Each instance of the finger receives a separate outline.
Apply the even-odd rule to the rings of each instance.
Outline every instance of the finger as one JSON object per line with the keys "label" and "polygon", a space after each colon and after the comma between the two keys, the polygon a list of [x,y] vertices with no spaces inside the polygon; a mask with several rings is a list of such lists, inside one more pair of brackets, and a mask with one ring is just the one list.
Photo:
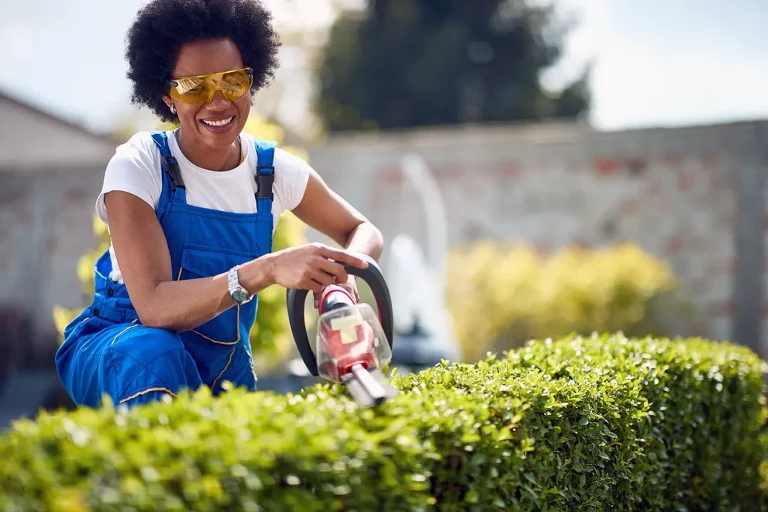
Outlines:
{"label": "finger", "polygon": [[357,268],[363,269],[367,268],[368,264],[366,261],[350,252],[325,246],[321,246],[320,253],[323,257],[334,260],[339,263],[350,265]]}
{"label": "finger", "polygon": [[[323,288],[332,284],[334,284],[334,276],[325,272],[321,270],[313,270],[309,276],[312,280],[321,284]],[[318,291],[319,294],[322,290]]]}
{"label": "finger", "polygon": [[306,288],[314,293],[316,297],[316,303],[320,304],[319,303],[319,295],[322,291],[324,289],[325,285],[318,281],[313,278],[307,280]]}
{"label": "finger", "polygon": [[317,268],[322,271],[335,277],[337,284],[344,283],[348,280],[348,274],[343,265],[339,263],[334,262],[322,257],[318,257],[317,262]]}

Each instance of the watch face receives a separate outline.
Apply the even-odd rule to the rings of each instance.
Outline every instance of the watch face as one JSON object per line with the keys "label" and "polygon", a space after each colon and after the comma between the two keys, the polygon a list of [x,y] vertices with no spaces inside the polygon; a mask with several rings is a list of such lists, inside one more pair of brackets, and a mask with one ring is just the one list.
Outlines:
{"label": "watch face", "polygon": [[233,300],[238,303],[242,303],[248,299],[248,295],[246,291],[241,288],[233,290],[232,295]]}

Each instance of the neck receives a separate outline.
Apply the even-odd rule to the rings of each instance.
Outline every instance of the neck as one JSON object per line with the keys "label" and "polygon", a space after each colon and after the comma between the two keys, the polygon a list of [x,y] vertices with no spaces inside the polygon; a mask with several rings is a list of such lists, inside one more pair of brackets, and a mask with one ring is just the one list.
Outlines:
{"label": "neck", "polygon": [[227,171],[236,168],[240,163],[241,153],[239,137],[229,146],[221,148],[216,148],[204,147],[195,143],[188,137],[185,138],[183,128],[180,128],[177,133],[177,141],[180,148],[185,157],[195,165],[204,169],[214,171]]}

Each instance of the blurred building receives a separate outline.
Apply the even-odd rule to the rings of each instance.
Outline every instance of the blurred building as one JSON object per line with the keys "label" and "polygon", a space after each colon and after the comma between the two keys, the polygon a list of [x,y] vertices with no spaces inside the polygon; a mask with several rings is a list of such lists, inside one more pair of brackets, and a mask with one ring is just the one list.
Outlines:
{"label": "blurred building", "polygon": [[81,285],[76,272],[78,258],[96,244],[91,223],[96,197],[101,187],[104,169],[116,146],[114,141],[88,132],[80,127],[55,117],[46,112],[0,93],[0,114],[4,121],[0,136],[0,352],[0,426],[4,416],[12,417],[35,408],[56,383],[53,361],[58,335],[54,327],[52,313],[54,306],[75,307],[81,304]]}
{"label": "blurred building", "polygon": [[[30,326],[24,333],[24,344],[34,349],[46,350],[55,336],[52,319],[53,306],[75,307],[81,304],[81,285],[76,272],[77,260],[97,242],[92,233],[92,218],[96,198],[102,185],[104,168],[117,147],[115,141],[96,135],[10,97],[0,94],[0,113],[4,120],[0,142],[0,175],[3,183],[0,189],[0,311],[15,310],[26,316]],[[7,332],[7,327],[0,326],[0,332]]]}

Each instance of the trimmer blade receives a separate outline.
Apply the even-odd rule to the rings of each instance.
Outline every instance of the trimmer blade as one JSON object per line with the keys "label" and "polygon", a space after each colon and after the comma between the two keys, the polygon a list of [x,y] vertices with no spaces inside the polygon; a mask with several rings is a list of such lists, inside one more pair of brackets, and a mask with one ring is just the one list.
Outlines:
{"label": "trimmer blade", "polygon": [[342,381],[346,386],[351,395],[358,403],[362,407],[368,408],[378,405],[391,398],[397,395],[397,391],[387,380],[383,374],[379,369],[368,370],[361,365],[354,365],[350,373],[343,376]]}

